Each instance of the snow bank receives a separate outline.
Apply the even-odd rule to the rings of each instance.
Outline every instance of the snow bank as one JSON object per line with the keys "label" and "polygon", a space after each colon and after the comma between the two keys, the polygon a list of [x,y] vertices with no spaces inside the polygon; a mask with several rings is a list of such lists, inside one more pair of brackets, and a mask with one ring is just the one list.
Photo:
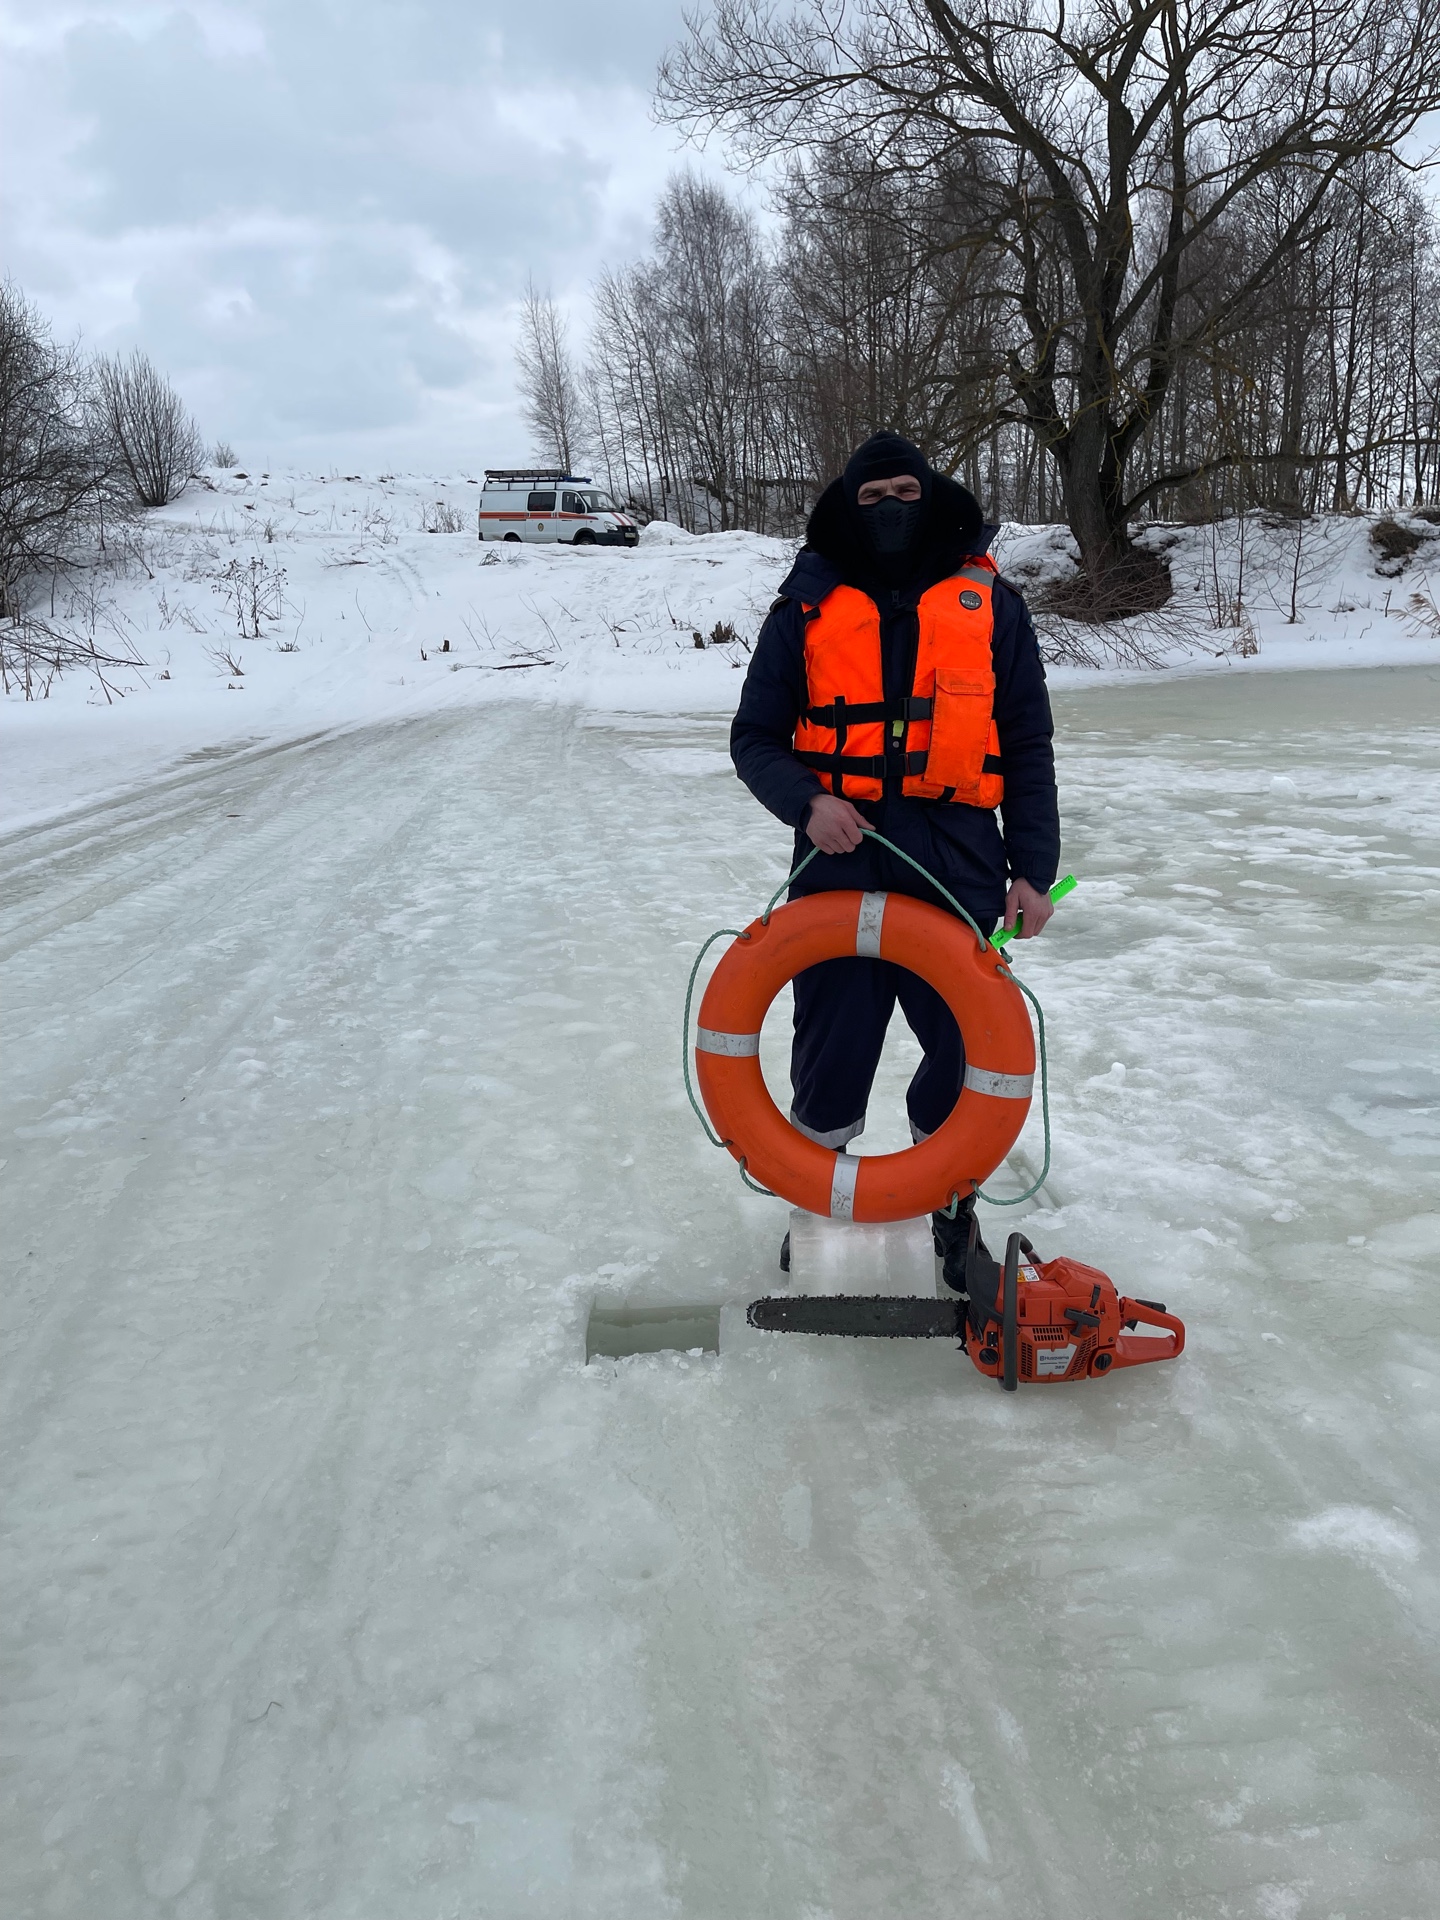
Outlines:
{"label": "snow bank", "polygon": [[[212,473],[171,508],[147,515],[121,570],[101,578],[98,598],[60,592],[52,617],[146,663],[113,676],[113,697],[83,675],[56,682],[45,701],[0,700],[5,776],[0,825],[31,823],[204,758],[284,738],[432,710],[523,698],[580,704],[600,711],[729,713],[755,636],[794,551],[792,543],[741,532],[696,536],[666,522],[647,527],[637,550],[479,544],[474,533],[479,487],[469,478]],[[1408,520],[1422,546],[1399,570],[1375,555],[1366,519],[1293,526],[1154,530],[1176,577],[1175,604],[1150,623],[1129,623],[1139,644],[1171,671],[1241,673],[1284,667],[1418,663],[1440,659],[1440,620],[1430,575],[1440,576],[1440,528]],[[1068,533],[1049,527],[1004,529],[996,549],[1003,568],[1032,591],[1074,566]],[[1093,685],[1135,673],[1054,666],[1054,685]]]}

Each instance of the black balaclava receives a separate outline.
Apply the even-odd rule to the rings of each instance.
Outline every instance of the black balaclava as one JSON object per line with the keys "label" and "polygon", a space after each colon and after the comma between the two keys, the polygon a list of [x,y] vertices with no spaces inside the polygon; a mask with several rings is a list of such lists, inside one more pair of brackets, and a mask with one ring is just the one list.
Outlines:
{"label": "black balaclava", "polygon": [[[902,578],[927,518],[930,503],[932,471],[920,450],[900,435],[884,432],[872,436],[852,454],[841,479],[853,521],[885,577]],[[911,474],[921,485],[921,497],[907,503],[890,496],[873,505],[862,507],[858,505],[858,491],[867,481]]]}

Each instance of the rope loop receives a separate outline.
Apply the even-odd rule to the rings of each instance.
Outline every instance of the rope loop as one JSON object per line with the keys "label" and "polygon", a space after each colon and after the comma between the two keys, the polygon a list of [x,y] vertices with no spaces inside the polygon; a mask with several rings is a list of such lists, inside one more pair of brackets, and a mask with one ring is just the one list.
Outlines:
{"label": "rope loop", "polygon": [[1010,969],[1010,977],[1034,1009],[1037,1028],[1037,1050],[1039,1058],[1044,1149],[1042,1170],[1033,1184],[1018,1195],[1002,1198],[988,1194],[977,1184],[975,1191],[979,1197],[994,1206],[1015,1206],[1033,1197],[1045,1183],[1051,1167],[1052,1137],[1048,1090],[1048,1063],[1044,1015],[1039,998]]}
{"label": "rope loop", "polygon": [[708,1118],[695,1097],[690,1073],[690,1022],[694,988],[699,969],[706,953],[715,942],[728,935],[737,938],[745,937],[738,929],[719,929],[709,937],[700,949],[691,968],[686,994],[682,1033],[682,1070],[687,1098],[711,1145],[723,1148],[728,1144],[712,1130]]}
{"label": "rope loop", "polygon": [[822,850],[815,846],[798,864],[770,898],[760,916],[761,923],[768,926],[772,911],[780,898]]}

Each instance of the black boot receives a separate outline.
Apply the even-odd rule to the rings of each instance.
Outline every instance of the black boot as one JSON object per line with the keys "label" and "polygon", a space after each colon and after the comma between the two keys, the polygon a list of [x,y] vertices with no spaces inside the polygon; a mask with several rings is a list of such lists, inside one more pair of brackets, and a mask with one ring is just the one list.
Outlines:
{"label": "black boot", "polygon": [[943,1262],[942,1277],[946,1286],[961,1295],[988,1302],[995,1298],[1000,1277],[1000,1269],[981,1237],[975,1214],[975,1197],[973,1193],[960,1202],[953,1217],[939,1211],[932,1215],[932,1230],[935,1253]]}

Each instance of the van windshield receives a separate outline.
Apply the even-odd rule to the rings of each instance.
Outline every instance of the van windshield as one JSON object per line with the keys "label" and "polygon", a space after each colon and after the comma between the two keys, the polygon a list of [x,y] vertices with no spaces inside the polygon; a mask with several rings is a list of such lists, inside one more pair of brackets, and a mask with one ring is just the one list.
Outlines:
{"label": "van windshield", "polygon": [[585,490],[580,496],[590,511],[611,512],[618,511],[611,497],[603,491],[595,490]]}

